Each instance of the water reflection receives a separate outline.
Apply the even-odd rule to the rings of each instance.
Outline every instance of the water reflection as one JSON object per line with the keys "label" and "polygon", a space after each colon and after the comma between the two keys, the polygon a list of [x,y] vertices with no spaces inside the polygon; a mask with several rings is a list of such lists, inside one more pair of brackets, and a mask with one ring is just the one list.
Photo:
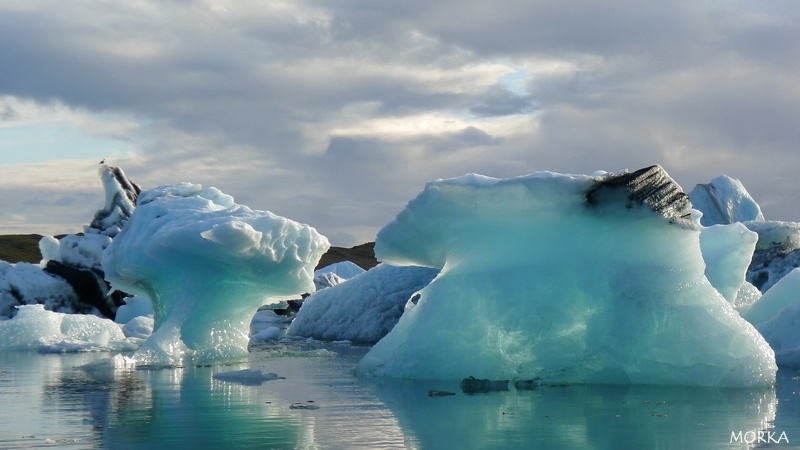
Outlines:
{"label": "water reflection", "polygon": [[[309,448],[332,449],[371,448],[538,448],[603,449],[636,448],[755,448],[760,443],[731,442],[731,434],[773,430],[775,439],[784,431],[788,441],[761,443],[760,447],[796,447],[800,442],[800,380],[798,372],[780,371],[776,389],[727,389],[626,386],[580,386],[544,387],[469,395],[462,393],[458,383],[426,382],[403,382],[354,378],[350,370],[366,350],[328,346],[321,352],[319,348],[255,349],[248,360],[239,365],[153,370],[80,369],[86,364],[109,356],[102,354],[45,355],[0,352],[0,448],[32,448],[55,443],[58,448]],[[215,379],[214,373],[248,368],[277,373],[284,378],[253,386]],[[430,389],[456,392],[447,397],[428,397]],[[297,404],[313,404],[315,408],[291,408]]]}
{"label": "water reflection", "polygon": [[[429,382],[401,383],[375,383],[374,388],[380,397],[393,411],[404,431],[413,435],[421,448],[520,448],[533,444],[541,448],[598,449],[641,448],[656,449],[741,447],[735,442],[731,444],[731,431],[772,430],[778,404],[775,389],[732,389],[630,386],[579,386],[543,387],[530,391],[505,391],[471,395],[461,394],[458,384]],[[426,393],[428,389],[455,391],[457,395],[445,397],[429,397]],[[796,422],[789,431],[800,441]]]}

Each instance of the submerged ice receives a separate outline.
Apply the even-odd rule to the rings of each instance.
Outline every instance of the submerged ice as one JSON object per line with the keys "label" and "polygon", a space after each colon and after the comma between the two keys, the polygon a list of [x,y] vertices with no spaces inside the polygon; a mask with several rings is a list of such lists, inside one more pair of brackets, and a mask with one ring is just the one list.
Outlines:
{"label": "submerged ice", "polygon": [[[659,166],[653,166],[630,174],[583,176],[542,172],[510,179],[497,179],[476,175],[433,181],[394,220],[379,232],[375,248],[378,259],[394,265],[419,265],[440,269],[440,275],[421,291],[417,305],[406,310],[393,330],[374,346],[356,367],[359,374],[428,379],[462,379],[469,376],[495,380],[539,378],[545,382],[662,384],[713,386],[747,386],[772,385],[777,370],[773,351],[753,326],[740,316],[706,276],[698,226],[692,221],[690,200]],[[752,249],[753,237],[740,228],[708,236],[705,246],[722,248],[715,260],[738,268],[744,251],[735,251],[738,244]],[[708,273],[730,298],[735,296],[744,274],[729,278]]]}
{"label": "submerged ice", "polygon": [[314,268],[320,257],[329,247],[328,240],[311,227],[264,211],[257,211],[235,203],[233,198],[215,189],[182,182],[145,191],[139,196],[136,208],[123,229],[103,253],[102,267],[113,288],[152,299],[155,323],[153,332],[134,355],[138,363],[179,365],[184,362],[234,358],[246,355],[250,320],[258,307],[272,300],[295,297],[314,290]]}

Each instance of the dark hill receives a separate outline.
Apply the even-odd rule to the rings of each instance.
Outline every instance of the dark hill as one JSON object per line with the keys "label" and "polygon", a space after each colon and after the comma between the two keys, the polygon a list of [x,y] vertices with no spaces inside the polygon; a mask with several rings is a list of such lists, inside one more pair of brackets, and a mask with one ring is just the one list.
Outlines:
{"label": "dark hill", "polygon": [[[41,259],[38,243],[42,236],[37,234],[27,234],[23,235],[0,235],[0,259],[11,263],[22,262],[39,263]],[[337,247],[331,247],[328,252],[323,255],[317,268],[321,268],[334,263],[346,260],[350,261],[365,269],[378,265],[374,255],[374,243],[370,242],[349,248]]]}
{"label": "dark hill", "polygon": [[26,234],[24,235],[0,235],[0,260],[6,261],[11,263],[24,262],[37,263],[41,261],[41,255],[39,249],[38,244],[42,236],[35,234]]}

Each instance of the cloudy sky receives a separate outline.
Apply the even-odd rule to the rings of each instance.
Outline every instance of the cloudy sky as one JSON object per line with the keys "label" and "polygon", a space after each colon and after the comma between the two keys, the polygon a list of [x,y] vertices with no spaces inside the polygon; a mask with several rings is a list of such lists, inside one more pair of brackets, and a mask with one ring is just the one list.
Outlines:
{"label": "cloudy sky", "polygon": [[244,204],[313,225],[336,245],[348,246],[367,241],[431,180],[475,172],[501,178],[542,170],[584,174],[600,169],[616,172],[659,163],[687,190],[722,173],[741,180],[769,219],[800,221],[800,188],[795,178],[800,162],[800,3],[794,0],[563,1],[405,0],[182,1],[136,0],[122,2],[6,0],[0,3],[0,233],[59,233],[80,231],[104,201],[97,170],[100,159],[119,166],[144,188],[182,181],[217,187]]}

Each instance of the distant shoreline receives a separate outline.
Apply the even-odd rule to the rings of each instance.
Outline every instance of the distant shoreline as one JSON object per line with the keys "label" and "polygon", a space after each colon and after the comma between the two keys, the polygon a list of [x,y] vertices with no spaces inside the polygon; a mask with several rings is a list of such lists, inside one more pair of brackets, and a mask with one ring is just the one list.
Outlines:
{"label": "distant shoreline", "polygon": [[[42,258],[39,248],[39,242],[43,236],[38,234],[8,234],[0,236],[0,260],[14,264],[18,262],[39,263]],[[348,260],[366,270],[378,264],[374,254],[374,241],[349,248],[339,247],[331,247],[321,258],[317,268],[321,268],[334,263]],[[56,235],[57,239],[65,235]]]}

